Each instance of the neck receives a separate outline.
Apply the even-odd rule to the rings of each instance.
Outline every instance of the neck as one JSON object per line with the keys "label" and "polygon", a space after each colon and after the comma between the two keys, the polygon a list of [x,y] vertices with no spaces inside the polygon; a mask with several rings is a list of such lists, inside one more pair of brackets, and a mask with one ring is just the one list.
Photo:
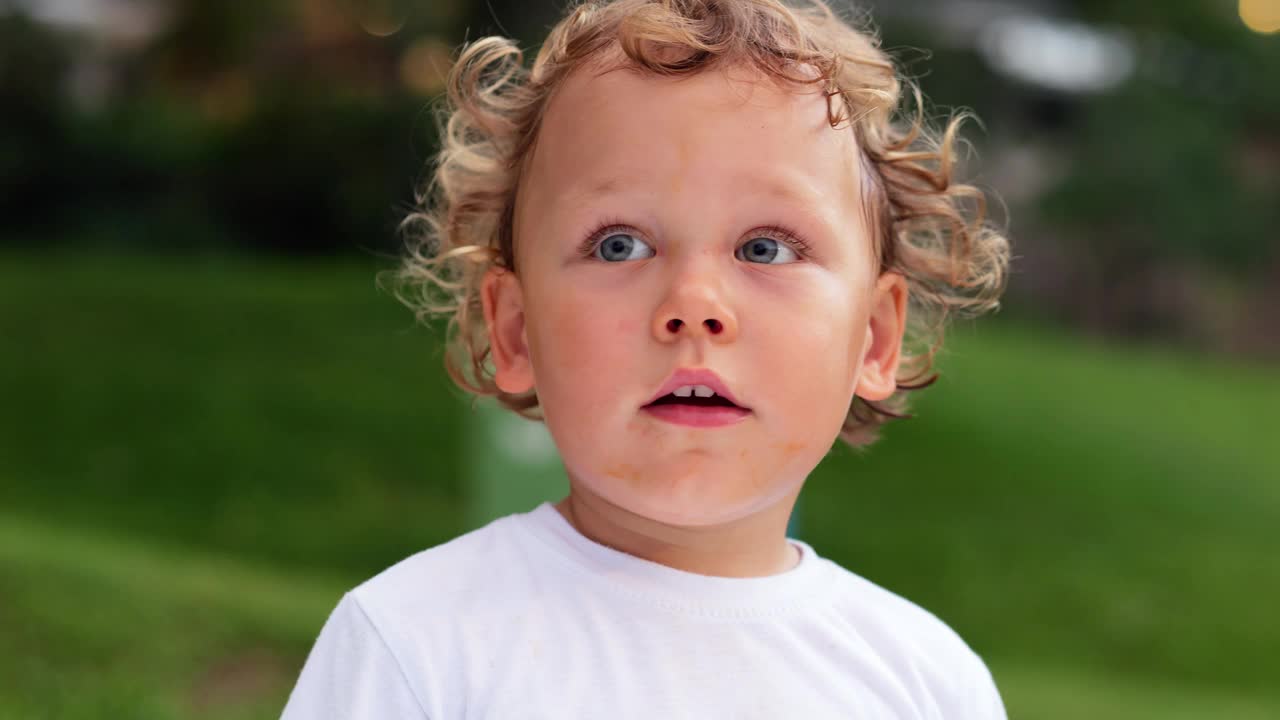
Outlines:
{"label": "neck", "polygon": [[783,573],[799,563],[799,550],[786,540],[786,528],[800,488],[758,513],[723,524],[700,526],[683,526],[661,523],[626,510],[572,484],[570,494],[555,505],[556,510],[581,534],[598,543],[628,554],[688,572],[720,577],[759,577]]}

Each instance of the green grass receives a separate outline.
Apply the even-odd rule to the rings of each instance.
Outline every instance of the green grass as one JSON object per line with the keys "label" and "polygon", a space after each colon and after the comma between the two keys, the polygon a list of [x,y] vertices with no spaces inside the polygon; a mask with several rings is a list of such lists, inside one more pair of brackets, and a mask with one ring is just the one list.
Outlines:
{"label": "green grass", "polygon": [[1207,718],[1238,720],[1274,720],[1280,703],[1275,694],[1257,694],[1221,689],[1213,689],[1166,680],[1110,674],[1100,669],[1065,665],[995,662],[991,666],[998,680],[1009,716],[1014,720],[1078,720],[1082,718],[1111,718],[1127,720],[1203,720]]}
{"label": "green grass", "polygon": [[295,567],[367,572],[395,554],[442,541],[462,529],[452,510],[459,495],[458,398],[449,392],[430,333],[413,327],[411,315],[374,288],[375,264],[290,266],[279,261],[211,259],[160,260],[51,256],[0,260],[0,335],[7,349],[0,384],[4,405],[0,431],[0,503],[80,525],[127,529],[154,537]]}
{"label": "green grass", "polygon": [[244,718],[277,716],[318,627],[347,583],[255,567],[242,560],[95,533],[0,515],[0,652],[0,718],[168,718],[191,717]]}
{"label": "green grass", "polygon": [[[445,382],[432,334],[412,327],[408,313],[373,287],[375,261],[336,263],[214,258],[162,259],[9,255],[0,261],[0,575],[0,718],[265,718],[277,716],[319,626],[344,590],[397,560],[466,530],[462,400]],[[1280,597],[1280,462],[1272,410],[1280,399],[1280,374],[1274,369],[1159,350],[1101,346],[1041,331],[990,324],[953,333],[941,381],[916,402],[917,418],[894,425],[869,453],[835,452],[819,467],[802,497],[801,532],[821,553],[935,611],[989,660],[1013,718],[1262,718],[1280,715],[1275,598]]]}
{"label": "green grass", "polygon": [[884,441],[859,459],[840,452],[819,468],[806,490],[805,520],[826,551],[851,568],[939,612],[980,651],[998,656],[1059,661],[1122,675],[1260,692],[1276,689],[1280,627],[1273,608],[1280,593],[1280,486],[1280,457],[1275,440],[1274,408],[1280,398],[1280,372],[1225,361],[1192,358],[1159,351],[1109,348],[1038,332],[989,329],[979,334],[957,333],[939,385],[923,394],[916,418],[890,429]]}

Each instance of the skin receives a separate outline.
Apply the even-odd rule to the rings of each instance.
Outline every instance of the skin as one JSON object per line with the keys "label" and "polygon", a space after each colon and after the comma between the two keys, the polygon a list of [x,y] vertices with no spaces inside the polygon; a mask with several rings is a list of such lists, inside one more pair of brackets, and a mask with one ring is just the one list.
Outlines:
{"label": "skin", "polygon": [[[786,571],[800,559],[785,537],[786,524],[805,479],[835,441],[854,395],[877,401],[892,395],[905,322],[907,290],[901,275],[879,272],[864,216],[856,142],[851,130],[830,128],[825,97],[810,87],[783,86],[746,68],[713,69],[679,80],[623,69],[585,69],[573,73],[551,100],[519,186],[514,219],[516,274],[494,267],[482,281],[482,299],[499,387],[514,394],[536,388],[547,424],[566,468],[571,491],[555,508],[584,535],[604,545],[681,570],[725,577],[763,576]],[[642,410],[676,368],[712,368],[751,415],[726,427],[692,428],[664,422]],[[636,259],[612,262],[582,253],[580,245],[605,224],[630,237]],[[772,226],[786,227],[810,247],[808,253],[779,250],[771,265],[749,260],[738,249],[759,237],[766,247],[789,248]]]}

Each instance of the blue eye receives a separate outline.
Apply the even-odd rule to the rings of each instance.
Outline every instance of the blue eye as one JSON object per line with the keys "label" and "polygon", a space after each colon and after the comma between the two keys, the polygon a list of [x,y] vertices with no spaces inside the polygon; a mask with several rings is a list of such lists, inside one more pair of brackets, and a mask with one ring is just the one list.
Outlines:
{"label": "blue eye", "polygon": [[595,256],[608,262],[618,262],[651,257],[655,254],[653,249],[635,236],[628,233],[616,232],[608,235],[601,240],[596,247]]}
{"label": "blue eye", "polygon": [[787,264],[798,260],[798,254],[787,245],[772,238],[764,237],[756,237],[741,246],[736,254],[741,259],[750,262],[766,264]]}

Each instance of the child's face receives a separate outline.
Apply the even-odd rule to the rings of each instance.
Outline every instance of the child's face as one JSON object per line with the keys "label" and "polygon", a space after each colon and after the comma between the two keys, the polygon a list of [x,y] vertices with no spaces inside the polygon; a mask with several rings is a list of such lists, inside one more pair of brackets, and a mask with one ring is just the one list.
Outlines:
{"label": "child's face", "polygon": [[[510,273],[490,272],[484,291],[499,386],[511,393],[534,388],[573,484],[629,511],[660,522],[691,526],[730,522],[762,511],[793,495],[838,435],[855,393],[875,401],[892,393],[907,295],[900,276],[879,273],[863,209],[855,140],[848,129],[831,129],[821,92],[783,89],[743,68],[725,72],[711,70],[679,81],[625,70],[575,72],[551,101],[518,193],[515,222],[517,280]],[[670,422],[643,408],[678,368],[711,369],[749,412],[738,422],[715,427],[694,427]],[[603,227],[609,245],[590,258],[579,247]],[[810,250],[795,251],[780,228],[795,234]]]}

